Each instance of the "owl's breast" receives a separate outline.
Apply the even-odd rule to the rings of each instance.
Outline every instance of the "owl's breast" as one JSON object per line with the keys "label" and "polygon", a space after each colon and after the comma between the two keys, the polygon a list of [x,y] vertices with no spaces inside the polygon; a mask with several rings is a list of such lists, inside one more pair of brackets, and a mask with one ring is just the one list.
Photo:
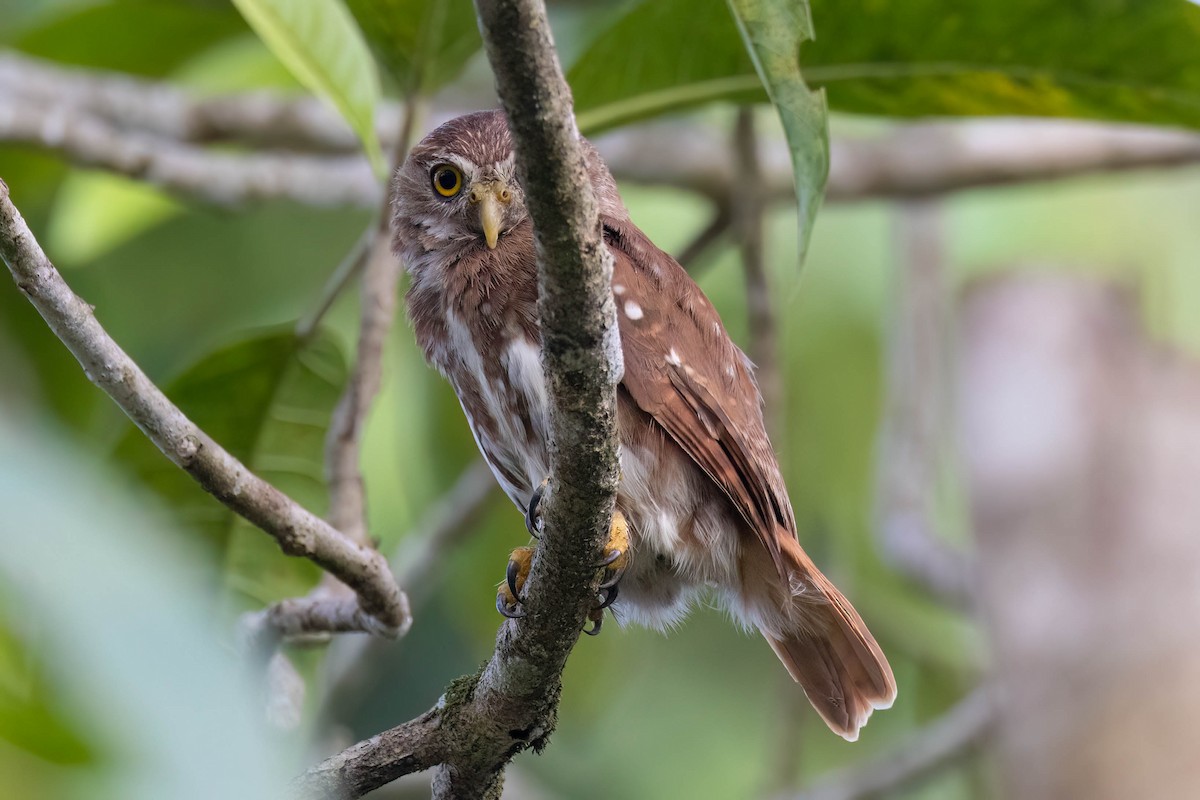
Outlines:
{"label": "owl's breast", "polygon": [[507,335],[497,335],[495,330],[480,331],[470,326],[451,310],[445,316],[446,344],[431,353],[431,360],[454,387],[479,449],[506,493],[518,507],[525,509],[534,490],[549,473],[548,440],[548,400],[539,347],[520,330],[510,330]]}

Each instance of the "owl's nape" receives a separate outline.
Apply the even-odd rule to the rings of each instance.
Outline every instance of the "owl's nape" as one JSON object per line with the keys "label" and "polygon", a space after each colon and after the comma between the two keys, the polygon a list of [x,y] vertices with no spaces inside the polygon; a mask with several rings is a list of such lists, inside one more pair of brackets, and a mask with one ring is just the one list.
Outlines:
{"label": "owl's nape", "polygon": [[[861,617],[801,548],[787,489],[766,431],[752,364],[730,339],[713,305],[675,260],[655,246],[629,218],[611,175],[594,148],[585,142],[590,184],[571,189],[594,192],[613,266],[612,286],[624,364],[617,405],[621,468],[616,507],[626,541],[609,544],[620,555],[600,578],[593,625],[610,604],[616,617],[665,629],[680,621],[697,599],[715,592],[742,624],[759,630],[832,730],[853,740],[874,709],[890,707],[897,693],[891,667]],[[457,117],[428,135],[412,152],[393,182],[394,246],[412,277],[407,297],[409,317],[426,359],[452,383],[478,447],[507,496],[523,514],[549,470],[549,400],[541,359],[536,248],[503,112],[491,111]],[[519,615],[532,549],[517,549],[496,601],[501,613]]]}

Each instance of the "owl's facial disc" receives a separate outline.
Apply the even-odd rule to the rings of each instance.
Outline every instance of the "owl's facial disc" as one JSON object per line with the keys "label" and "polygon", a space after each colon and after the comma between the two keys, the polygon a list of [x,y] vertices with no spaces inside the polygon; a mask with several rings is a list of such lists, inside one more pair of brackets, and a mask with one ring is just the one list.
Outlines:
{"label": "owl's facial disc", "polygon": [[479,180],[472,185],[469,197],[469,203],[478,208],[481,226],[489,249],[495,249],[504,222],[506,209],[513,201],[513,193],[503,179],[496,180]]}

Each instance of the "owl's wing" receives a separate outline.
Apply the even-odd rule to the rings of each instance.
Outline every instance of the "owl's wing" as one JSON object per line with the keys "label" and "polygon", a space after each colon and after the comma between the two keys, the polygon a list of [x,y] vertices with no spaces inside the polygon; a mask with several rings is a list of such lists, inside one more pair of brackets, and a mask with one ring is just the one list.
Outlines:
{"label": "owl's wing", "polygon": [[777,630],[759,624],[765,637],[831,729],[850,740],[854,740],[873,709],[890,707],[896,695],[895,678],[880,648],[853,607],[809,559],[796,540],[796,525],[784,484],[763,424],[761,398],[746,357],[730,340],[714,308],[678,263],[657,248],[630,222],[608,221],[605,237],[614,256],[613,288],[625,364],[622,384],[636,405],[649,414],[730,499],[771,556],[785,595],[783,614],[792,623]]}
{"label": "owl's wing", "polygon": [[714,307],[683,268],[674,259],[654,246],[632,223],[606,220],[606,240],[614,256],[613,288],[625,365],[623,385],[636,405],[649,414],[729,498],[766,547],[783,575],[778,530],[794,538],[796,528],[785,486],[765,430],[761,398],[748,358],[730,339]]}

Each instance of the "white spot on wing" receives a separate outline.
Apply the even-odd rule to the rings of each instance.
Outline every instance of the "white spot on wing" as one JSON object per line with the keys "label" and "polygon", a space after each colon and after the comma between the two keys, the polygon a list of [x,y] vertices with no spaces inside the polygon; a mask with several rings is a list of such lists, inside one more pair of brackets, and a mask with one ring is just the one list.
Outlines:
{"label": "white spot on wing", "polygon": [[625,302],[624,307],[624,311],[627,317],[631,320],[640,320],[644,315],[641,306],[634,301],[630,300]]}
{"label": "white spot on wing", "polygon": [[675,349],[671,348],[666,358],[667,363],[673,366],[679,367],[682,363],[680,358]]}
{"label": "white spot on wing", "polygon": [[613,293],[618,296],[623,295],[626,290],[625,286],[621,284],[613,284],[612,289]]}

